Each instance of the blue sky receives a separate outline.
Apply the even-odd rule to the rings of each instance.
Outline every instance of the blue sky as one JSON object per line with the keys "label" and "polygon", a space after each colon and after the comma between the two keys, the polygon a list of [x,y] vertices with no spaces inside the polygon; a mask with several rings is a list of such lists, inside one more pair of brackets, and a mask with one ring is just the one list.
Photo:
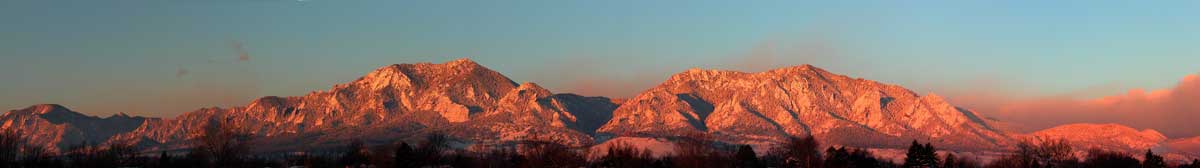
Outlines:
{"label": "blue sky", "polygon": [[[441,62],[467,56],[520,82],[534,81],[556,92],[576,92],[594,95],[628,97],[690,67],[756,71],[768,68],[808,63],[841,74],[903,85],[918,92],[963,93],[975,90],[999,90],[1015,96],[1079,95],[1092,97],[1120,93],[1132,88],[1170,88],[1184,76],[1200,70],[1200,1],[1000,1],[866,1],[844,2],[798,1],[524,1],[518,2],[496,1],[258,0],[0,0],[0,100],[0,108],[15,109],[38,103],[57,103],[95,115],[119,113],[167,117],[201,107],[241,105],[256,97],[270,95],[295,96],[350,81],[377,67],[396,63]],[[232,43],[241,43],[251,59],[240,61]]]}

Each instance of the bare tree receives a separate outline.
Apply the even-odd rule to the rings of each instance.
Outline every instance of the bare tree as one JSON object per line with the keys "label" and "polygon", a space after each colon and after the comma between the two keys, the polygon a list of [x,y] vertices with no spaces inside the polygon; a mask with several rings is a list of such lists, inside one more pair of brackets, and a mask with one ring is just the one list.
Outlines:
{"label": "bare tree", "polygon": [[244,159],[245,154],[249,153],[250,147],[248,143],[251,139],[251,134],[246,130],[235,123],[222,120],[212,119],[204,127],[202,135],[194,138],[192,152],[193,156],[209,164],[215,163],[218,166],[229,166],[236,165]]}
{"label": "bare tree", "polygon": [[608,147],[607,150],[606,155],[602,156],[597,160],[596,167],[648,167],[652,166],[655,158],[651,154],[652,152],[647,149],[645,150],[641,150],[631,145],[624,143],[615,143]]}
{"label": "bare tree", "polygon": [[1068,141],[1061,139],[1044,140],[1037,148],[1037,153],[1035,156],[1039,162],[1044,163],[1044,165],[1054,167],[1062,167],[1075,164],[1079,161],[1073,152],[1073,149]]}
{"label": "bare tree", "polygon": [[731,167],[733,162],[729,158],[726,153],[714,147],[716,144],[711,135],[701,132],[693,132],[687,134],[674,142],[676,148],[675,153],[671,158],[673,165],[680,167],[710,167],[714,166],[723,167]]}
{"label": "bare tree", "polygon": [[138,151],[133,145],[124,143],[110,143],[104,151],[102,155],[109,159],[117,165],[122,166],[132,166],[137,165]]}
{"label": "bare tree", "polygon": [[21,160],[23,167],[54,167],[57,162],[54,158],[55,153],[53,153],[45,147],[38,145],[28,144],[23,147],[22,152]]}
{"label": "bare tree", "polygon": [[796,137],[789,138],[789,141],[775,147],[771,152],[771,157],[778,159],[778,164],[784,167],[819,167],[823,159],[818,150],[819,144],[812,136],[802,138]]}
{"label": "bare tree", "polygon": [[17,162],[20,156],[20,152],[22,147],[24,143],[24,139],[19,131],[15,130],[6,129],[4,130],[0,130],[0,164],[6,167],[10,166],[14,166]]}
{"label": "bare tree", "polygon": [[1061,139],[1051,139],[1049,140],[1043,140],[1040,144],[1036,144],[1026,141],[1020,142],[1017,146],[1016,152],[1010,155],[1004,157],[991,163],[988,167],[1071,167],[1078,166],[1079,162],[1073,152],[1073,149],[1068,141]]}
{"label": "bare tree", "polygon": [[446,164],[448,161],[444,153],[446,150],[450,149],[449,143],[450,141],[450,137],[439,132],[434,132],[426,135],[424,142],[417,146],[404,157],[407,163],[397,163],[400,164],[409,164],[417,167],[432,166],[436,166]]}
{"label": "bare tree", "polygon": [[524,149],[522,155],[527,158],[519,167],[581,167],[585,165],[586,161],[584,156],[572,150],[561,142],[555,141],[529,141],[523,143]]}

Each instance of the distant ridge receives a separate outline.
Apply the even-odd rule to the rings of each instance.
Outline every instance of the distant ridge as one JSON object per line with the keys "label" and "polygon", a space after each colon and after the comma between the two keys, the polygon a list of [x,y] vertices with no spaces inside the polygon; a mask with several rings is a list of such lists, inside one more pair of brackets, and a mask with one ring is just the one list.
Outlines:
{"label": "distant ridge", "polygon": [[1018,141],[1043,138],[1062,138],[1086,146],[1095,146],[1121,150],[1170,149],[1178,153],[1196,155],[1200,140],[1188,139],[1169,140],[1153,130],[1137,130],[1116,124],[1071,124],[1027,134],[1015,133],[1001,129],[1008,124],[992,120],[978,112],[951,104],[937,94],[920,95],[900,86],[835,74],[811,65],[788,67],[753,73],[732,71],[691,69],[674,75],[660,84],[628,99],[616,99],[552,92],[532,82],[518,83],[467,58],[440,63],[393,64],[376,69],[355,80],[301,96],[285,97],[267,96],[256,99],[243,106],[224,108],[203,108],[168,119],[133,117],[121,113],[105,118],[84,115],[59,105],[45,104],[7,112],[0,116],[3,128],[28,132],[32,141],[54,149],[85,142],[123,143],[134,144],[149,151],[183,149],[209,121],[226,121],[249,129],[258,143],[257,152],[286,152],[336,147],[356,138],[371,143],[388,143],[398,141],[415,141],[427,133],[447,134],[462,145],[484,147],[532,140],[557,142],[576,147],[599,143],[621,136],[644,137],[677,137],[697,133],[705,133],[722,142],[735,144],[770,145],[790,137],[813,136],[825,144],[866,148],[903,148],[913,140],[930,142],[942,149],[961,151],[1009,151]]}
{"label": "distant ridge", "polygon": [[899,86],[834,74],[808,64],[754,73],[730,71],[691,69],[673,76],[665,82],[630,99],[614,112],[614,118],[599,131],[606,133],[621,134],[635,133],[663,136],[678,136],[688,132],[705,132],[734,143],[745,144],[782,142],[787,137],[815,136],[823,142],[854,146],[895,148],[906,147],[911,140],[931,141],[940,146],[966,150],[995,150],[1013,143],[1004,133],[990,126],[993,121],[984,119],[978,113],[951,105],[936,94],[921,96]]}

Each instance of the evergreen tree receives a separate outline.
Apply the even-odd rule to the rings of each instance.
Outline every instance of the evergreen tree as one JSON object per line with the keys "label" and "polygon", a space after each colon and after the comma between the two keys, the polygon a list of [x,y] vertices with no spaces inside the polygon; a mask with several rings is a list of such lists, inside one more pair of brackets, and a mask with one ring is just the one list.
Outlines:
{"label": "evergreen tree", "polygon": [[741,145],[738,149],[735,155],[737,161],[740,167],[744,167],[748,168],[753,167],[763,167],[752,147],[748,145]]}
{"label": "evergreen tree", "polygon": [[1141,162],[1127,154],[1119,152],[1100,150],[1102,149],[1092,149],[1087,152],[1088,155],[1085,161],[1080,165],[1081,167],[1100,168],[1120,168],[1139,167]]}
{"label": "evergreen tree", "polygon": [[824,157],[825,155],[824,166],[830,168],[839,168],[850,167],[849,153],[847,153],[844,147],[840,148],[836,148],[831,146],[825,150]]}
{"label": "evergreen tree", "polygon": [[920,151],[922,150],[922,146],[915,140],[913,141],[912,141],[906,153],[906,159],[905,157],[904,167],[912,167],[920,163]]}
{"label": "evergreen tree", "polygon": [[802,138],[793,137],[787,142],[776,147],[773,151],[772,157],[778,160],[776,164],[782,167],[818,167],[821,165],[822,159],[818,148],[819,144],[813,137],[810,136]]}
{"label": "evergreen tree", "polygon": [[952,153],[947,153],[944,160],[943,165],[942,167],[947,168],[956,168],[958,163],[956,160],[956,156]]}
{"label": "evergreen tree", "polygon": [[1200,159],[1195,159],[1189,164],[1187,164],[1179,166],[1181,168],[1200,168]]}
{"label": "evergreen tree", "polygon": [[339,164],[340,164],[344,167],[356,167],[365,166],[368,160],[367,156],[366,149],[364,142],[360,140],[354,140],[347,146],[344,152],[339,160]]}
{"label": "evergreen tree", "polygon": [[201,162],[199,164],[212,167],[231,167],[240,165],[244,158],[249,152],[251,147],[248,143],[254,135],[247,129],[235,122],[228,120],[213,118],[208,121],[203,127],[202,134],[192,140],[192,147],[189,158],[193,158]]}
{"label": "evergreen tree", "polygon": [[924,148],[922,152],[923,152],[922,156],[925,157],[923,160],[927,160],[929,165],[932,167],[936,167],[940,165],[939,163],[940,161],[936,153],[936,149],[930,144],[932,143],[926,143]]}
{"label": "evergreen tree", "polygon": [[942,167],[947,168],[974,168],[981,167],[977,160],[971,158],[960,156],[955,155],[952,153],[948,153],[943,162]]}
{"label": "evergreen tree", "polygon": [[412,146],[405,142],[401,142],[401,143],[396,149],[394,155],[394,162],[397,167],[414,167],[419,166],[413,158],[413,154],[414,154]]}
{"label": "evergreen tree", "polygon": [[928,168],[941,166],[938,163],[939,161],[935,152],[936,151],[931,144],[927,143],[923,145],[914,140],[906,154],[906,158],[903,167],[910,168]]}
{"label": "evergreen tree", "polygon": [[172,161],[172,159],[170,155],[165,151],[162,151],[159,156],[157,162],[160,167],[169,167],[169,165]]}
{"label": "evergreen tree", "polygon": [[1153,153],[1151,150],[1147,150],[1144,161],[1142,163],[1142,168],[1164,168],[1167,166],[1166,165],[1162,157]]}

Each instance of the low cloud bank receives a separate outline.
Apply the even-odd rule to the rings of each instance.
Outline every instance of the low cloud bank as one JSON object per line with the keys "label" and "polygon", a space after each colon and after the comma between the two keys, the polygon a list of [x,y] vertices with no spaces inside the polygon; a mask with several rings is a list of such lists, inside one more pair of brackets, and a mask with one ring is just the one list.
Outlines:
{"label": "low cloud bank", "polygon": [[[1021,131],[1032,131],[1063,124],[1083,122],[1096,123],[1117,123],[1141,129],[1154,129],[1169,137],[1176,138],[1196,136],[1200,136],[1200,102],[1200,76],[1193,74],[1185,77],[1174,87],[1166,89],[1147,91],[1143,89],[1133,89],[1124,94],[1108,96],[1092,99],[1082,99],[1063,96],[1022,99],[1005,98],[1001,96],[965,96],[956,100],[969,107],[978,109],[993,117],[1020,125]],[[972,103],[980,107],[971,107]]]}

